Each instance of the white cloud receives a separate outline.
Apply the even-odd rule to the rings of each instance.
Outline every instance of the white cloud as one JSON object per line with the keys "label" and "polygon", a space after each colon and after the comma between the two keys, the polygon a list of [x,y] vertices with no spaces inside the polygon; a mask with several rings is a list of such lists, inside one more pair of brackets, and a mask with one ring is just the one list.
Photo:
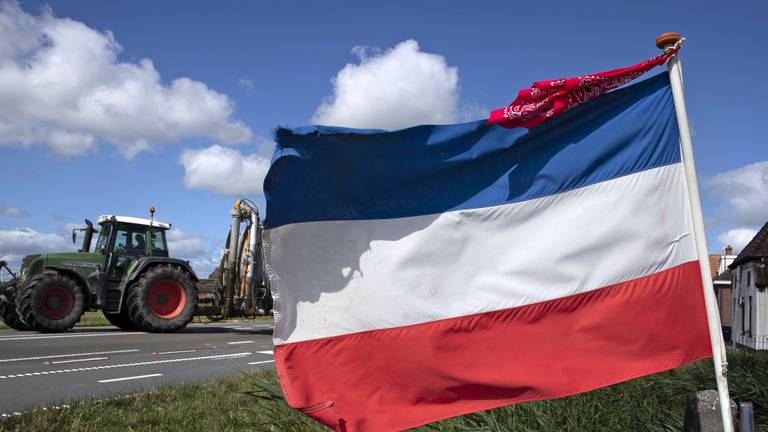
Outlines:
{"label": "white cloud", "polygon": [[199,255],[188,260],[198,278],[202,279],[206,279],[219,265],[221,257],[221,250],[216,253],[212,252],[205,254]]}
{"label": "white cloud", "polygon": [[752,239],[757,234],[757,230],[749,228],[736,228],[720,234],[717,238],[720,244],[724,247],[729,245],[733,247],[735,251],[741,251]]}
{"label": "white cloud", "polygon": [[185,150],[180,157],[180,162],[185,169],[184,183],[187,188],[213,191],[218,194],[225,195],[257,195],[263,193],[262,184],[270,164],[270,160],[262,154],[243,155],[240,151],[218,145],[214,145],[210,147],[198,150]]}
{"label": "white cloud", "polygon": [[193,234],[186,233],[178,229],[174,228],[166,232],[168,246],[171,256],[186,259],[194,258],[205,253],[201,238],[200,236]]}
{"label": "white cloud", "polygon": [[100,32],[74,20],[55,17],[49,9],[38,16],[25,13],[16,2],[0,1],[0,107],[0,145],[47,145],[55,152],[66,155],[77,155],[95,151],[100,140],[114,144],[122,155],[129,158],[155,144],[175,142],[184,137],[207,137],[227,143],[248,142],[251,136],[251,130],[243,123],[230,119],[235,107],[230,98],[207,87],[204,83],[184,77],[175,79],[168,84],[163,83],[151,60],[144,58],[135,63],[118,61],[120,46],[110,31]]}
{"label": "white cloud", "polygon": [[254,88],[255,86],[254,82],[252,80],[244,78],[239,78],[238,80],[238,84],[250,90]]}
{"label": "white cloud", "polygon": [[189,261],[192,267],[199,278],[207,278],[208,276],[219,263],[221,256],[221,252],[219,248],[214,247],[206,247],[206,243],[210,246],[211,242],[206,240],[200,235],[192,233],[187,233],[176,228],[167,231],[167,238],[169,251],[171,257],[178,258]]}
{"label": "white cloud", "polygon": [[462,118],[462,111],[459,107],[459,80],[457,68],[448,66],[443,56],[422,52],[416,40],[407,40],[383,52],[365,47],[356,47],[351,51],[359,57],[359,64],[347,64],[333,79],[333,95],[321,104],[315,112],[312,121],[319,124],[363,128],[397,129],[422,124],[438,124],[453,123]]}
{"label": "white cloud", "polygon": [[768,161],[762,161],[719,174],[705,181],[707,188],[721,201],[721,207],[716,218],[718,222],[729,223],[738,226],[751,226],[755,227],[762,226],[768,219]]}
{"label": "white cloud", "polygon": [[56,252],[73,251],[77,249],[66,236],[54,233],[42,233],[30,228],[15,228],[11,229],[0,230],[0,260],[7,261],[11,266],[14,271],[19,270],[20,263],[24,256],[32,254],[47,252]]}
{"label": "white cloud", "polygon": [[3,203],[0,203],[0,216],[15,217],[22,217],[26,215],[26,212],[22,209],[10,207],[5,206]]}

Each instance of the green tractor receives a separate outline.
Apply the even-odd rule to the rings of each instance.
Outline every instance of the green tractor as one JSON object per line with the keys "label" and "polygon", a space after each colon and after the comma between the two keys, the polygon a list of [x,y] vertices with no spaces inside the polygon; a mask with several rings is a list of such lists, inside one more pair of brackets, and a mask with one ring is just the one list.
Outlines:
{"label": "green tractor", "polygon": [[[72,237],[74,244],[78,230],[84,232],[82,247],[78,252],[31,255],[24,258],[19,276],[10,271],[5,262],[0,262],[0,272],[5,268],[12,276],[9,282],[0,283],[0,317],[9,327],[19,330],[33,330],[41,332],[62,332],[74,327],[86,310],[100,309],[108,321],[121,329],[154,332],[173,332],[182,329],[192,320],[197,308],[197,278],[188,262],[169,257],[165,233],[171,225],[149,219],[107,215],[98,218],[96,227],[87,219],[85,228],[73,230]],[[93,235],[98,234],[95,250],[90,252]]]}

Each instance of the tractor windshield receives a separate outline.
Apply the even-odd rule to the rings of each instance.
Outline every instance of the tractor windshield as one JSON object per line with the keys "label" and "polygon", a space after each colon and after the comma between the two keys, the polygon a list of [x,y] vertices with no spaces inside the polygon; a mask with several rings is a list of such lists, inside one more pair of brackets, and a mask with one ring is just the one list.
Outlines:
{"label": "tractor windshield", "polygon": [[[139,256],[143,256],[149,254],[153,256],[168,256],[168,254],[164,230],[160,228],[150,228],[146,226],[127,224],[119,224],[116,231],[114,247],[115,252],[122,255]],[[149,249],[147,246],[147,238],[151,231],[151,237],[149,240]]]}
{"label": "tractor windshield", "polygon": [[98,240],[96,246],[95,252],[100,253],[107,250],[109,238],[111,231],[111,225],[107,224],[103,224],[99,231],[99,235]]}

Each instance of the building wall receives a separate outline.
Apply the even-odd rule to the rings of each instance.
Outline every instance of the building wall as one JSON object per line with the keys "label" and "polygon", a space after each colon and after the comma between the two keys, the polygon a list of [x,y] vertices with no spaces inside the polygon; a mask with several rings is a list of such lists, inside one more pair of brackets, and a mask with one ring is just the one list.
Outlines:
{"label": "building wall", "polygon": [[736,344],[755,349],[768,350],[768,296],[765,289],[761,290],[756,289],[754,278],[754,263],[750,262],[741,265],[734,269],[733,283],[732,316],[732,339]]}
{"label": "building wall", "polygon": [[726,271],[729,265],[736,259],[737,255],[726,254],[724,255],[720,255],[718,259],[717,273],[718,275]]}
{"label": "building wall", "polygon": [[717,301],[721,319],[721,323],[723,327],[731,327],[733,319],[732,292],[731,284],[715,283],[714,287],[716,291]]}
{"label": "building wall", "polygon": [[[733,315],[732,296],[732,283],[719,280],[714,280],[714,287],[721,320],[722,329],[727,342],[732,342],[731,336]],[[709,254],[710,269],[713,279],[727,270],[729,265],[734,261],[737,256],[732,253],[732,249],[729,245],[725,250],[723,254]]]}

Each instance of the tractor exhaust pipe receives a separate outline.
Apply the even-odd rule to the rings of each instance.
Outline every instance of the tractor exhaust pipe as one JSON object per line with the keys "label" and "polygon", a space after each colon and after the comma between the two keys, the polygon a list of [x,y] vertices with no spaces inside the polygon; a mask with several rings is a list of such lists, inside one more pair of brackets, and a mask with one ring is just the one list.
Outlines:
{"label": "tractor exhaust pipe", "polygon": [[90,251],[90,247],[92,240],[93,235],[96,231],[93,227],[93,225],[91,221],[85,218],[85,222],[87,226],[86,228],[76,228],[72,230],[72,243],[76,244],[77,232],[80,231],[86,232],[85,233],[82,246],[78,251],[87,253]]}
{"label": "tractor exhaust pipe", "polygon": [[83,252],[88,253],[90,250],[92,240],[95,230],[93,226],[92,222],[87,219],[86,218],[85,222],[87,226],[84,236],[82,247],[80,251]]}

